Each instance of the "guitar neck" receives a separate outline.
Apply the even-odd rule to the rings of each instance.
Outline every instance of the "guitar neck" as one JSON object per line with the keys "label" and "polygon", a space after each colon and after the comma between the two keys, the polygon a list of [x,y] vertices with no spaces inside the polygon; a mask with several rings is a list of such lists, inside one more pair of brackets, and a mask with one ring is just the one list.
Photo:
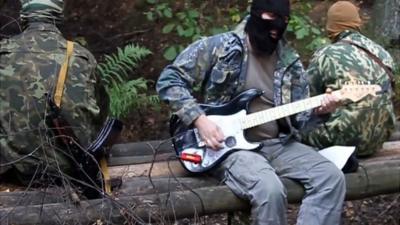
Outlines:
{"label": "guitar neck", "polygon": [[322,94],[317,96],[287,104],[269,109],[250,114],[246,115],[241,121],[243,130],[249,128],[253,127],[272,121],[282,118],[304,111],[315,108],[321,105],[322,100],[326,94]]}

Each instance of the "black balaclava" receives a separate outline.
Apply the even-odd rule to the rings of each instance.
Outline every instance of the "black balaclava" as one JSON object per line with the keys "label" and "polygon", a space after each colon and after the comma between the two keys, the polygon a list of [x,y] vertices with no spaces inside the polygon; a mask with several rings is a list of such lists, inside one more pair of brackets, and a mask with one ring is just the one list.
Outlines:
{"label": "black balaclava", "polygon": [[[290,15],[290,4],[289,0],[253,0],[251,6],[250,13],[250,17],[246,24],[245,29],[246,33],[248,34],[250,43],[256,51],[270,55],[274,52],[277,46],[279,41],[282,37],[286,29],[287,25],[287,19]],[[261,18],[261,14],[265,12],[269,12],[275,14],[277,17],[273,20],[266,20]],[[277,30],[277,39],[273,38],[269,35],[271,30]]]}

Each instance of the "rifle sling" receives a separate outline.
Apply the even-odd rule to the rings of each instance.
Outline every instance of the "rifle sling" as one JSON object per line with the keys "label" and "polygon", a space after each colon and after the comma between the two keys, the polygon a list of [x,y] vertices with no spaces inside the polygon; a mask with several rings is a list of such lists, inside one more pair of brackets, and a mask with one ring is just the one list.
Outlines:
{"label": "rifle sling", "polygon": [[64,86],[67,74],[69,62],[73,52],[74,44],[73,42],[69,41],[67,41],[67,55],[61,68],[59,73],[56,87],[54,95],[54,102],[56,105],[56,106],[60,108],[64,89]]}
{"label": "rifle sling", "polygon": [[[94,167],[89,165],[92,159],[84,154],[79,154],[82,150],[80,148],[78,139],[75,135],[68,121],[62,118],[60,111],[65,82],[66,81],[69,62],[73,52],[74,45],[72,41],[67,41],[67,55],[60,70],[54,94],[54,100],[49,96],[48,100],[50,107],[54,113],[51,119],[51,123],[61,139],[62,143],[66,146],[70,146],[73,150],[74,156],[78,161],[84,161],[83,165],[87,165],[90,170],[94,169]],[[87,152],[97,159],[100,157],[102,158],[98,161],[103,177],[104,190],[107,194],[111,193],[110,178],[108,170],[107,161],[104,155],[102,155],[104,147],[108,147],[112,145],[122,130],[123,125],[121,121],[112,118],[108,118],[96,139],[86,148]],[[68,137],[72,138],[75,141],[71,141]],[[82,179],[86,180],[89,178],[85,177]],[[92,171],[88,171],[90,175]]]}

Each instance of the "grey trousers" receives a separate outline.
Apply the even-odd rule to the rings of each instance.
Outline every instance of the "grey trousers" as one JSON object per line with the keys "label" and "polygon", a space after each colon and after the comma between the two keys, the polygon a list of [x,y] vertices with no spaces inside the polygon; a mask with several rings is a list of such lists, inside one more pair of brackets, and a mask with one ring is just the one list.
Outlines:
{"label": "grey trousers", "polygon": [[286,190],[279,178],[280,177],[290,178],[301,183],[305,189],[305,194],[300,209],[297,220],[297,225],[340,225],[342,208],[345,195],[345,183],[344,174],[332,163],[323,157],[312,148],[308,146],[295,141],[290,141],[283,145],[279,139],[272,139],[264,142],[264,147],[258,151],[248,151],[244,150],[235,152],[229,155],[217,168],[212,171],[213,175],[225,183],[237,196],[250,201],[252,207],[251,214],[252,225],[283,225],[287,224],[286,212],[287,210],[287,200]]}

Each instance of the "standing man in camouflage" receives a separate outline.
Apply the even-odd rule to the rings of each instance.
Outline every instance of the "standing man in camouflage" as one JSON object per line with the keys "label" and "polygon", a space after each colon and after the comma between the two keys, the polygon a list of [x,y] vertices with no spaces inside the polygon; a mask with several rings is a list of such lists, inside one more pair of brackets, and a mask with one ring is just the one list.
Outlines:
{"label": "standing man in camouflage", "polygon": [[[225,138],[221,128],[209,120],[193,95],[194,88],[200,87],[202,99],[206,104],[217,105],[226,103],[239,93],[247,89],[256,88],[263,90],[264,94],[250,105],[250,112],[273,107],[308,97],[308,86],[299,56],[290,48],[282,37],[287,26],[290,12],[290,0],[253,0],[251,7],[251,15],[234,31],[204,38],[192,44],[179,55],[174,62],[163,70],[157,84],[157,90],[161,98],[168,103],[175,114],[187,125],[193,124],[208,147],[218,151]],[[279,123],[275,121],[256,127],[247,134],[248,141],[263,141],[264,147],[258,151],[237,151],[229,155],[217,168],[213,168],[211,173],[225,183],[235,194],[251,203],[253,224],[260,225],[270,224],[279,225],[287,224],[286,212],[287,200],[287,192],[279,177],[290,178],[304,185],[306,193],[301,206],[297,222],[300,225],[339,225],[345,192],[345,183],[343,174],[336,166],[316,152],[313,148],[302,144],[296,138],[297,131],[307,119],[307,114],[302,113]],[[335,109],[337,100],[330,96],[324,100],[324,106],[318,110],[325,112]]]}
{"label": "standing man in camouflage", "polygon": [[[22,33],[11,38],[3,40],[0,44],[0,169],[0,175],[8,171],[16,175],[22,183],[28,183],[32,178],[39,177],[43,174],[60,177],[63,173],[69,174],[77,165],[73,163],[71,156],[57,146],[45,122],[45,116],[50,113],[47,103],[47,95],[53,94],[60,69],[66,57],[66,41],[57,27],[62,22],[64,4],[63,0],[21,0],[21,18],[24,29]],[[74,49],[71,56],[64,88],[61,107],[61,114],[68,122],[78,138],[81,145],[86,146],[94,139],[97,126],[102,124],[99,120],[99,108],[95,96],[95,86],[96,82],[95,71],[96,61],[90,52],[75,42]]]}
{"label": "standing man in camouflage", "polygon": [[316,118],[315,122],[319,124],[317,128],[312,126],[303,133],[305,143],[322,148],[334,145],[347,145],[356,146],[357,156],[368,156],[376,152],[388,138],[394,128],[395,120],[394,110],[391,98],[393,94],[393,90],[390,84],[393,78],[394,63],[390,54],[377,44],[360,33],[360,28],[362,24],[357,7],[348,1],[338,1],[329,8],[327,15],[327,22],[326,27],[329,37],[334,42],[315,53],[307,70],[310,81],[311,96],[323,93],[326,88],[340,89],[345,82],[368,82],[381,85],[387,92],[375,97],[368,97],[358,102],[348,104],[327,115],[323,118]]}

